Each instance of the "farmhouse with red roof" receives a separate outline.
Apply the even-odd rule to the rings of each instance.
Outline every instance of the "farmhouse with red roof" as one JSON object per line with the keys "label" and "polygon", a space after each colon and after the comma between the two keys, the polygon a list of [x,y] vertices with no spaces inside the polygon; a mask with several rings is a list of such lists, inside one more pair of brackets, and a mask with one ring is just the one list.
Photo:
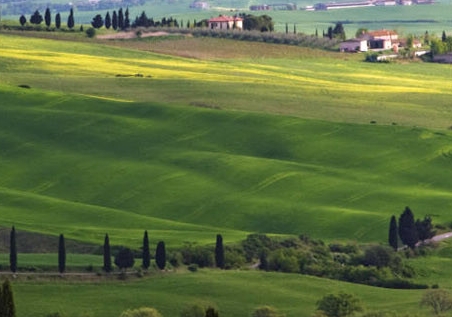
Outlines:
{"label": "farmhouse with red roof", "polygon": [[239,17],[224,16],[220,15],[219,17],[212,18],[208,20],[208,25],[209,29],[225,29],[223,30],[232,29],[243,29],[243,19]]}

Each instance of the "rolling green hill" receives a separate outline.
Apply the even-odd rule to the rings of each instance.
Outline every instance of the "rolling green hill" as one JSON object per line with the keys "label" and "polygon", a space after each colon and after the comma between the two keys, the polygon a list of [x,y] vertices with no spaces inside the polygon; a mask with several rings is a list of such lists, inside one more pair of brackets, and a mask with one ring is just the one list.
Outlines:
{"label": "rolling green hill", "polygon": [[[140,246],[143,230],[149,230],[151,244],[164,239],[169,249],[188,241],[212,245],[216,234],[221,233],[227,243],[240,240],[253,231],[274,234],[305,234],[328,241],[345,240],[385,243],[390,215],[400,213],[408,204],[417,217],[432,214],[434,223],[450,224],[452,146],[450,92],[450,66],[414,63],[376,65],[363,63],[360,56],[335,54],[300,48],[212,39],[174,38],[106,42],[98,40],[85,43],[64,40],[57,34],[51,34],[56,41],[1,34],[0,42],[0,227],[15,225],[18,231],[32,231],[55,236],[63,232],[67,238],[101,245],[107,231],[112,245]],[[298,275],[249,271],[202,270],[194,273],[179,270],[126,281],[98,278],[94,281],[60,278],[20,277],[13,282],[18,317],[43,316],[58,312],[63,316],[118,316],[122,310],[153,305],[167,317],[176,316],[185,305],[198,301],[215,304],[224,317],[248,316],[256,306],[267,304],[277,307],[289,317],[312,315],[318,298],[330,292],[344,291],[359,296],[369,310],[428,314],[417,305],[424,291],[389,290]],[[422,258],[413,260],[412,264],[420,274],[415,281],[449,287],[450,248],[447,244],[427,265]],[[48,265],[56,255],[23,255],[19,249],[19,265]],[[67,258],[70,266],[99,265],[100,256],[79,255]],[[8,257],[3,253],[0,259],[5,266]]]}
{"label": "rolling green hill", "polygon": [[[408,204],[417,216],[433,215],[434,222],[448,224],[451,219],[448,211],[452,205],[450,189],[451,133],[444,129],[450,118],[448,83],[441,80],[449,71],[449,66],[417,64],[372,65],[337,57],[268,59],[258,61],[238,60],[195,60],[102,46],[2,36],[0,95],[0,146],[1,150],[0,179],[1,224],[27,230],[56,234],[63,233],[68,237],[98,243],[107,231],[114,243],[137,245],[145,228],[153,239],[163,239],[172,247],[188,240],[211,244],[216,233],[221,232],[227,241],[237,241],[250,232],[277,234],[304,234],[327,240],[385,241],[390,216],[401,212]],[[390,123],[395,117],[403,124],[413,120],[426,127],[368,124],[369,118]],[[403,67],[406,73],[397,82],[394,77]],[[438,71],[427,75],[418,72],[426,69]],[[443,130],[430,130],[430,126],[443,126]],[[312,119],[301,119],[305,111]],[[31,44],[36,48],[30,53],[27,48]],[[32,89],[18,88],[26,83]],[[138,72],[145,77],[134,77]]]}

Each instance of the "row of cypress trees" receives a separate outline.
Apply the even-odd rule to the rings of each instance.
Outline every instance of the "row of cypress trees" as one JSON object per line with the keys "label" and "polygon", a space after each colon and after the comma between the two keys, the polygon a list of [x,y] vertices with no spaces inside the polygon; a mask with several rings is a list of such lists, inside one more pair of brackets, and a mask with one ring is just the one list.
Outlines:
{"label": "row of cypress trees", "polygon": [[[37,25],[41,24],[44,21],[48,29],[51,25],[52,20],[51,15],[50,9],[48,8],[47,8],[44,15],[44,19],[42,16],[39,11],[40,10],[36,10],[30,18],[30,23]],[[70,12],[67,21],[67,27],[71,30],[74,26],[74,13],[72,8],[71,7]],[[61,16],[59,12],[55,15],[55,26],[58,30],[61,26]],[[19,19],[21,26],[23,26],[26,24],[27,20],[25,16],[21,15]]]}
{"label": "row of cypress trees", "polygon": [[[133,267],[135,255],[130,248],[122,248],[115,257],[114,264],[122,270]],[[15,227],[13,226],[10,233],[10,272],[17,273],[17,256],[16,233]],[[108,234],[106,234],[104,239],[103,252],[103,270],[108,273],[113,271],[111,256],[110,240]],[[58,270],[60,274],[64,273],[66,269],[66,254],[65,239],[63,234],[60,234],[58,248]],[[219,233],[216,238],[215,255],[215,261],[218,268],[224,269],[225,265],[223,239]],[[145,230],[143,239],[142,250],[142,268],[146,269],[150,268],[151,260],[148,232]],[[162,270],[166,267],[166,250],[164,241],[159,241],[156,248],[155,255],[155,261],[158,268]]]}

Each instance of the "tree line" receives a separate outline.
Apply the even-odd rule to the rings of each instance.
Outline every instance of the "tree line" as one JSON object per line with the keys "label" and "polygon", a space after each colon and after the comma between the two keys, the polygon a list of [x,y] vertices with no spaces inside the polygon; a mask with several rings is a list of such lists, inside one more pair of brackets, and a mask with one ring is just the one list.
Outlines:
{"label": "tree line", "polygon": [[[114,263],[123,273],[129,268],[133,267],[135,263],[136,253],[132,249],[125,247],[121,247],[119,251],[114,256]],[[10,232],[10,244],[9,248],[10,252],[9,257],[10,267],[11,273],[16,273],[18,269],[18,255],[16,237],[16,228],[13,226]],[[148,270],[151,264],[151,257],[148,232],[145,229],[144,233],[140,257],[142,261],[141,268]],[[109,236],[107,232],[104,239],[103,249],[103,264],[102,268],[105,272],[109,273],[113,271],[111,248]],[[167,254],[164,240],[157,243],[154,257],[156,266],[161,270],[164,270],[167,264]],[[218,234],[216,238],[216,243],[214,251],[215,255],[215,266],[221,269],[225,269],[225,259],[223,241],[222,235]],[[63,274],[66,270],[66,247],[64,235],[60,233],[58,243],[58,273]],[[170,261],[177,265],[178,261]]]}
{"label": "tree line", "polygon": [[[49,7],[45,11],[44,18],[38,10],[37,10],[30,16],[29,20],[30,24],[39,25],[44,21],[47,28],[50,28],[52,21],[52,17]],[[73,29],[75,25],[74,18],[74,13],[72,8],[71,8],[68,16],[66,24],[68,29]],[[62,26],[61,14],[58,12],[55,16],[55,28],[59,30]],[[23,28],[27,22],[27,18],[22,14],[19,19],[19,22]]]}

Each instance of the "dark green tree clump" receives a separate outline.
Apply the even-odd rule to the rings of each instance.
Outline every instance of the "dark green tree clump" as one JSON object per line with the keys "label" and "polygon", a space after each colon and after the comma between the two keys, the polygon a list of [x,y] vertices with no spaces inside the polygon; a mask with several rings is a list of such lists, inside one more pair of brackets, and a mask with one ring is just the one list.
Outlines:
{"label": "dark green tree clump", "polygon": [[42,23],[43,19],[42,15],[40,14],[38,10],[36,10],[30,18],[30,23],[38,25]]}
{"label": "dark green tree clump", "polygon": [[144,233],[143,241],[142,256],[142,266],[144,269],[148,269],[150,266],[150,257],[149,242],[147,229]]}
{"label": "dark green tree clump", "polygon": [[59,237],[58,254],[58,269],[60,273],[61,274],[63,274],[65,272],[66,266],[66,252],[64,235],[62,234],[61,233]]}
{"label": "dark green tree clump", "polygon": [[103,266],[103,270],[108,273],[112,271],[111,252],[109,237],[107,233],[105,236],[103,250],[103,261],[104,265]]}
{"label": "dark green tree clump", "polygon": [[13,225],[10,235],[10,268],[11,272],[15,273],[17,270],[17,256],[16,237],[16,233],[15,228]]}
{"label": "dark green tree clump", "polygon": [[433,229],[432,221],[431,217],[427,216],[425,216],[423,220],[417,219],[415,223],[415,224],[417,231],[419,240],[423,241],[427,240],[431,238],[435,235],[435,231]]}
{"label": "dark green tree clump", "polygon": [[342,293],[336,294],[330,294],[325,296],[317,302],[317,309],[323,312],[326,316],[331,317],[345,317],[353,315],[355,313],[363,310],[360,300],[351,294],[340,292]]}
{"label": "dark green tree clump", "polygon": [[243,20],[243,29],[246,30],[255,30],[263,32],[270,32],[274,31],[274,22],[273,22],[271,17],[267,15],[256,16],[249,14],[241,14],[240,16]]}
{"label": "dark green tree clump", "polygon": [[98,14],[92,19],[91,23],[92,27],[97,29],[101,28],[104,24],[104,22],[102,16],[99,14]]}
{"label": "dark green tree clump", "polygon": [[398,230],[396,217],[393,215],[391,218],[390,222],[388,240],[389,244],[396,252],[398,248]]}
{"label": "dark green tree clump", "polygon": [[166,262],[166,255],[165,244],[163,241],[159,241],[157,245],[155,259],[157,265],[160,270],[162,270],[165,268]]}
{"label": "dark green tree clump", "polygon": [[416,244],[419,240],[417,230],[415,223],[413,214],[409,207],[406,207],[404,211],[401,215],[399,219],[399,236],[402,242],[413,250],[415,248]]}
{"label": "dark green tree clump", "polygon": [[129,268],[133,267],[134,263],[134,255],[131,249],[127,248],[122,248],[118,253],[115,258],[115,262],[114,260],[115,265],[123,271],[124,271],[128,268]]}
{"label": "dark green tree clump", "polygon": [[216,237],[215,257],[215,262],[217,267],[223,269],[224,269],[225,265],[224,251],[223,240],[222,236],[219,233]]}

